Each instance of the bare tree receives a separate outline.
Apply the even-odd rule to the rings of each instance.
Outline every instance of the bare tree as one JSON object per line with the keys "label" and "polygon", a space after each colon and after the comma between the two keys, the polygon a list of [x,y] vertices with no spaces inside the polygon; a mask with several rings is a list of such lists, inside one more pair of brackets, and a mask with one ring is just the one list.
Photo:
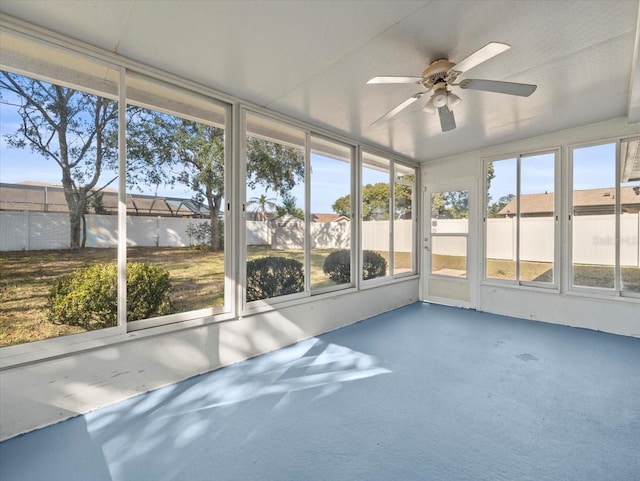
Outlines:
{"label": "bare tree", "polygon": [[85,216],[90,199],[96,194],[100,176],[105,166],[114,167],[117,157],[116,138],[118,109],[116,101],[80,91],[11,73],[0,71],[0,103],[17,107],[21,122],[16,132],[5,135],[8,145],[15,148],[28,148],[56,162],[61,170],[61,179],[70,219],[70,245],[73,250],[83,247],[86,239],[85,230]]}

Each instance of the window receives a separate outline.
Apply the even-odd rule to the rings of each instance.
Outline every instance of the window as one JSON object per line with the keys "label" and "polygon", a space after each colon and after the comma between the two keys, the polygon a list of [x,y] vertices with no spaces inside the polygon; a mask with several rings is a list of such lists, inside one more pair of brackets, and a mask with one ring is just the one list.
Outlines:
{"label": "window", "polygon": [[485,250],[485,278],[544,286],[557,286],[557,278],[555,264],[558,220],[557,213],[557,199],[555,193],[557,152],[545,152],[537,154],[520,155],[516,157],[487,162],[485,171],[486,179]]}
{"label": "window", "polygon": [[[245,292],[243,303],[256,307],[274,300],[298,298],[356,286],[358,280],[413,275],[416,271],[416,169],[380,155],[364,152],[359,173],[355,146],[241,108],[246,135],[241,144],[240,192],[231,192],[229,105],[172,82],[115,64],[2,30],[3,69],[0,73],[0,133],[3,137],[0,170],[0,268],[2,275],[0,311],[0,347],[8,346],[9,352],[39,357],[40,344],[19,345],[79,333],[85,335],[74,346],[96,339],[154,326],[233,312],[234,292]],[[240,248],[236,274],[229,246],[233,208],[245,217],[238,236],[247,243]],[[46,341],[60,353],[77,348],[62,339]],[[364,254],[354,251],[355,238],[360,239]],[[354,223],[355,212],[362,210],[362,220]],[[355,192],[357,178],[362,180],[360,193]],[[234,208],[231,198],[241,201]]]}
{"label": "window", "polygon": [[392,273],[389,267],[391,234],[390,207],[391,184],[390,179],[392,165],[390,160],[366,152],[362,154],[362,182],[361,195],[362,231],[363,267],[362,276],[363,280],[386,276]]}
{"label": "window", "polygon": [[469,190],[453,190],[451,191],[435,192],[430,195],[430,205],[431,211],[430,228],[431,274],[450,277],[467,278],[467,270],[469,219],[468,204]]}
{"label": "window", "polygon": [[640,170],[639,151],[640,139],[629,139],[624,141],[572,148],[571,246],[572,250],[572,286],[610,294],[637,295],[640,291],[640,272],[638,260],[638,218],[640,210]]}
{"label": "window", "polygon": [[310,174],[310,206],[311,289],[317,291],[338,286],[346,287],[353,284],[351,265],[352,267],[353,198],[351,194],[353,148],[326,139],[312,134],[311,139]]}
{"label": "window", "polygon": [[487,196],[486,205],[486,240],[485,244],[486,260],[486,268],[485,275],[487,279],[493,279],[516,280],[516,251],[515,247],[517,206],[517,158],[511,158],[486,163]]}
{"label": "window", "polygon": [[[226,223],[225,184],[225,107],[205,97],[154,80],[139,74],[130,73],[127,78],[127,246],[127,295],[129,306],[128,321],[167,316],[163,322],[180,320],[214,314],[225,310],[225,227]],[[144,296],[148,301],[138,307],[138,296]],[[154,322],[137,323],[136,327],[147,327]]]}
{"label": "window", "polygon": [[394,235],[394,243],[393,272],[395,275],[405,273],[412,273],[416,271],[415,264],[415,232],[416,220],[413,210],[415,190],[415,180],[416,176],[414,168],[406,166],[397,163],[394,165],[395,171],[394,198],[394,223],[393,227]]}
{"label": "window", "polygon": [[621,160],[620,205],[620,260],[621,292],[626,293],[640,294],[640,244],[639,240],[640,234],[640,138],[621,141],[620,154]]}
{"label": "window", "polygon": [[415,221],[413,213],[416,171],[413,167],[406,166],[388,159],[365,151],[362,155],[361,186],[362,244],[363,280],[409,273],[415,273]]}
{"label": "window", "polygon": [[[97,289],[105,284],[97,281],[104,275],[115,290],[117,250],[117,179],[118,87],[119,68],[99,63],[3,33],[0,42],[8,52],[6,70],[0,71],[0,133],[3,137],[0,168],[0,266],[2,281],[0,308],[0,347],[90,331],[104,330],[117,325],[115,292],[100,290],[112,303],[97,302]],[[30,75],[23,75],[29,65],[33,71]],[[77,308],[80,302],[91,308]],[[78,296],[73,300],[71,290]]]}
{"label": "window", "polygon": [[304,293],[307,276],[305,265],[306,239],[305,211],[306,133],[289,125],[251,113],[246,113],[246,186],[245,207],[246,241],[246,302]]}

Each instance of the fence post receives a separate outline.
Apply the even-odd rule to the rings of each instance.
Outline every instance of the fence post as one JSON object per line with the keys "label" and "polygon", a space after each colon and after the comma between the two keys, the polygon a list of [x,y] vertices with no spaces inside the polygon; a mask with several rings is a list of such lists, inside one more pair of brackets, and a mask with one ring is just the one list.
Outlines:
{"label": "fence post", "polygon": [[28,209],[25,213],[25,251],[31,250],[30,249],[30,215]]}

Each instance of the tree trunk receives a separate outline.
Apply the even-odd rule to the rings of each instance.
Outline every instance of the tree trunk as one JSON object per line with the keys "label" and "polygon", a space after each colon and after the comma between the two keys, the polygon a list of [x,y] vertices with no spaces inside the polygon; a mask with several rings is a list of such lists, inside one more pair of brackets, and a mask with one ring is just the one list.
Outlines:
{"label": "tree trunk", "polygon": [[209,250],[216,252],[220,250],[220,232],[218,218],[220,210],[221,196],[214,196],[211,191],[207,191],[207,198],[210,215],[211,237]]}
{"label": "tree trunk", "polygon": [[81,243],[82,223],[82,214],[77,210],[77,206],[73,205],[75,206],[70,206],[69,217],[70,215],[70,246],[72,250],[78,250],[82,247]]}
{"label": "tree trunk", "polygon": [[78,250],[82,248],[84,243],[83,237],[83,219],[86,208],[86,197],[75,192],[72,189],[65,186],[65,195],[69,209],[70,229],[70,248],[73,250]]}

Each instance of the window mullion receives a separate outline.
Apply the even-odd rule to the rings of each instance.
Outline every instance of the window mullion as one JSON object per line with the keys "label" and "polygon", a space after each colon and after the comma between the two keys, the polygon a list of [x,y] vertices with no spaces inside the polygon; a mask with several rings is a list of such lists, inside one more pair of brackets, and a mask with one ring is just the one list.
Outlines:
{"label": "window mullion", "polygon": [[352,251],[351,256],[351,281],[359,290],[362,280],[363,250],[362,227],[362,213],[361,200],[362,178],[362,148],[357,146],[354,153],[355,155],[352,165],[351,203],[351,232],[352,236],[351,241],[351,247]]}
{"label": "window mullion", "polygon": [[311,203],[310,197],[311,187],[310,149],[311,149],[310,133],[306,131],[305,138],[304,169],[305,195],[305,199],[304,203],[305,207],[305,213],[304,217],[305,221],[304,252],[305,293],[310,293],[311,291],[311,213],[310,207]]}
{"label": "window mullion", "polygon": [[516,236],[515,249],[516,253],[515,276],[515,280],[517,284],[521,284],[520,277],[520,228],[521,206],[521,155],[518,154],[516,168],[516,211]]}
{"label": "window mullion", "polygon": [[389,269],[390,275],[395,275],[395,269],[394,262],[395,258],[394,245],[394,232],[395,224],[394,220],[395,212],[395,162],[390,162],[389,174],[390,178],[389,185],[389,224],[390,222],[389,231],[389,245],[388,243]]}
{"label": "window mullion", "polygon": [[118,293],[117,300],[117,326],[126,333],[127,327],[127,288],[126,275],[127,253],[127,230],[126,179],[126,146],[127,142],[126,135],[126,115],[127,107],[126,94],[126,70],[123,66],[120,71],[118,114],[118,227],[117,277],[117,289]]}
{"label": "window mullion", "polygon": [[615,208],[615,255],[614,278],[614,289],[619,295],[622,289],[621,276],[621,254],[620,250],[621,236],[621,164],[621,143],[619,139],[616,141],[615,154]]}

